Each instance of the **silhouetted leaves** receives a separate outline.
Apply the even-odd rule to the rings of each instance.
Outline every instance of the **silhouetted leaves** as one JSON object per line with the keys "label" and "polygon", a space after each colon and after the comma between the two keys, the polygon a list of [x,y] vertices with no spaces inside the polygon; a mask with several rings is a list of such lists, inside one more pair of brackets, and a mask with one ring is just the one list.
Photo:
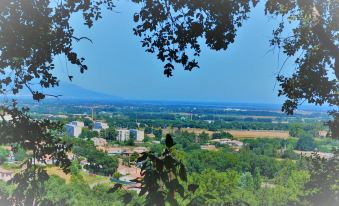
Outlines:
{"label": "silhouetted leaves", "polygon": [[258,1],[223,1],[207,0],[203,1],[189,0],[178,0],[170,1],[162,0],[158,1],[138,0],[133,1],[142,5],[140,12],[134,14],[134,21],[139,24],[133,30],[135,35],[141,37],[142,46],[146,48],[146,52],[152,53],[156,53],[158,59],[165,63],[164,70],[164,74],[168,77],[172,76],[175,64],[181,64],[185,69],[190,71],[199,67],[196,59],[201,53],[200,45],[197,39],[204,38],[207,46],[214,50],[226,50],[229,44],[233,43],[236,35],[237,28],[241,26],[243,21],[248,18],[248,14],[250,11],[251,5],[255,6]]}
{"label": "silhouetted leaves", "polygon": [[[187,172],[185,167],[181,161],[177,160],[172,151],[175,144],[171,135],[167,134],[165,142],[166,144],[166,148],[162,154],[158,156],[151,152],[145,153],[140,157],[138,158],[137,163],[142,164],[141,169],[141,174],[143,177],[141,180],[141,190],[139,196],[146,195],[146,205],[163,205],[167,202],[171,205],[179,205],[175,197],[176,193],[180,195],[181,197],[186,199],[189,196],[185,195],[185,187],[180,182],[187,182]],[[198,186],[191,186],[190,185],[191,189],[196,189]]]}
{"label": "silhouetted leaves", "polygon": [[110,193],[113,193],[117,191],[117,190],[122,188],[122,184],[115,184],[111,189],[110,188],[108,192]]}
{"label": "silhouetted leaves", "polygon": [[174,146],[175,144],[171,135],[169,134],[166,135],[165,143],[167,148],[170,148]]}
{"label": "silhouetted leaves", "polygon": [[127,203],[131,202],[132,198],[132,195],[130,193],[125,193],[122,197],[123,199],[123,203],[125,204],[129,204]]}
{"label": "silhouetted leaves", "polygon": [[199,185],[195,184],[191,184],[189,185],[188,186],[188,191],[194,193],[195,193],[195,192],[199,187]]}
{"label": "silhouetted leaves", "polygon": [[338,179],[339,169],[339,150],[335,149],[333,152],[334,156],[332,158],[328,159],[321,158],[316,152],[310,157],[304,157],[310,165],[310,173],[311,175],[309,183],[308,181],[305,186],[309,191],[304,198],[310,202],[315,205],[326,205],[333,206],[337,205],[339,197]]}
{"label": "silhouetted leaves", "polygon": [[187,180],[187,174],[185,166],[184,167],[183,163],[180,163],[179,175],[182,180],[186,182]]}

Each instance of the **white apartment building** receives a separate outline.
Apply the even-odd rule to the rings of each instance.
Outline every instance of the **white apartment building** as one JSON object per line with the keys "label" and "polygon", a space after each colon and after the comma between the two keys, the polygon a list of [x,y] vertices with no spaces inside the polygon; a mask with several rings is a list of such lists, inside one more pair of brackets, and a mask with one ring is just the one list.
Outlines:
{"label": "white apartment building", "polygon": [[117,132],[118,132],[117,139],[119,141],[125,141],[129,140],[130,136],[130,130],[126,129],[118,129]]}
{"label": "white apartment building", "polygon": [[95,121],[94,125],[94,129],[105,130],[103,129],[108,129],[109,128],[108,124],[100,121]]}
{"label": "white apartment building", "polygon": [[78,121],[73,121],[69,124],[71,124],[78,127],[84,127],[84,125],[85,127],[84,122]]}
{"label": "white apartment building", "polygon": [[65,125],[65,128],[68,135],[75,137],[79,137],[82,132],[82,128],[84,127],[84,123],[79,121],[73,121],[70,123]]}
{"label": "white apartment building", "polygon": [[130,131],[130,137],[135,139],[137,141],[143,141],[144,139],[144,131],[140,130],[132,129]]}

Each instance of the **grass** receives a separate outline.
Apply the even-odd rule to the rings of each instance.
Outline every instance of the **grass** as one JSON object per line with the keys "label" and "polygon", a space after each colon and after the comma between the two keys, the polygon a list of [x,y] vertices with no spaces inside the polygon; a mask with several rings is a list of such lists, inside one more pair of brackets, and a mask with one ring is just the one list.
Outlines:
{"label": "grass", "polygon": [[[96,184],[104,181],[109,179],[108,177],[97,175],[90,175],[89,173],[82,171],[80,171],[80,174],[83,178],[86,183],[90,185]],[[66,183],[69,183],[71,179],[71,174],[67,174],[63,172],[61,168],[53,166],[50,166],[46,167],[46,170],[49,175],[55,175],[65,180]]]}
{"label": "grass", "polygon": [[53,166],[51,167],[46,167],[46,170],[49,175],[54,175],[58,176],[66,181],[66,183],[69,183],[71,178],[71,175],[69,174],[64,173],[62,169],[58,167]]}
{"label": "grass", "polygon": [[89,173],[82,171],[80,173],[83,177],[86,183],[90,184],[88,185],[99,183],[97,182],[101,182],[108,179],[108,177],[97,175],[90,175]]}
{"label": "grass", "polygon": [[332,139],[328,138],[315,138],[315,142],[317,146],[318,150],[318,151],[323,152],[328,152],[326,153],[332,152],[332,149],[335,148],[339,148],[339,140]]}
{"label": "grass", "polygon": [[7,170],[20,170],[21,166],[20,165],[15,163],[10,163],[6,162],[2,164],[1,167]]}

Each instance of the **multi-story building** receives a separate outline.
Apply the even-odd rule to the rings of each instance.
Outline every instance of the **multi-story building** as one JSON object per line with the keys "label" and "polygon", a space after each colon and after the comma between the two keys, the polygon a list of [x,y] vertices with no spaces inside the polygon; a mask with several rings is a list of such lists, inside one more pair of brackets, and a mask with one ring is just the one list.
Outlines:
{"label": "multi-story building", "polygon": [[75,137],[79,137],[82,131],[83,126],[84,128],[84,123],[79,121],[73,121],[70,123],[65,125],[65,128],[68,135]]}
{"label": "multi-story building", "polygon": [[109,128],[108,124],[100,121],[95,121],[94,125],[94,129],[100,129],[98,130],[108,129]]}
{"label": "multi-story building", "polygon": [[126,129],[118,129],[117,132],[118,132],[117,139],[119,141],[125,141],[129,140],[130,136],[130,130]]}
{"label": "multi-story building", "polygon": [[137,141],[143,141],[144,139],[144,131],[135,129],[131,129],[130,132],[130,137],[136,140]]}
{"label": "multi-story building", "polygon": [[84,122],[78,121],[72,121],[70,124],[74,125],[78,127],[84,127]]}

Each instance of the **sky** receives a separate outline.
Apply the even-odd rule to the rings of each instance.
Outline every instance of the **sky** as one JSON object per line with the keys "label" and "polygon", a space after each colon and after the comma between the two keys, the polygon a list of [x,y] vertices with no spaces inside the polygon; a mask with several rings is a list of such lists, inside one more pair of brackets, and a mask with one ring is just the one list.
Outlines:
{"label": "sky", "polygon": [[[203,44],[201,55],[198,59],[200,68],[192,71],[185,71],[179,65],[174,72],[174,77],[168,78],[163,75],[163,63],[153,54],[146,53],[141,45],[140,38],[133,35],[132,29],[136,25],[133,21],[133,14],[138,10],[138,6],[129,1],[121,0],[116,3],[115,12],[104,12],[103,18],[90,29],[84,26],[81,16],[73,16],[72,23],[76,31],[76,36],[86,36],[93,40],[93,44],[85,40],[76,44],[75,49],[80,55],[86,58],[85,63],[90,69],[81,75],[76,67],[66,63],[65,57],[60,56],[55,59],[56,69],[55,74],[63,81],[68,81],[67,72],[74,76],[73,83],[84,88],[132,100],[161,100],[184,101],[229,102],[264,103],[275,103],[279,104],[284,101],[282,97],[277,97],[279,87],[276,83],[276,75],[283,61],[283,57],[278,51],[268,52],[273,47],[269,47],[269,41],[272,36],[272,31],[279,21],[264,15],[263,5],[259,5],[251,12],[250,17],[237,32],[235,43],[231,45],[227,51],[212,51]],[[282,73],[287,72],[294,68],[292,61],[288,61]]]}

